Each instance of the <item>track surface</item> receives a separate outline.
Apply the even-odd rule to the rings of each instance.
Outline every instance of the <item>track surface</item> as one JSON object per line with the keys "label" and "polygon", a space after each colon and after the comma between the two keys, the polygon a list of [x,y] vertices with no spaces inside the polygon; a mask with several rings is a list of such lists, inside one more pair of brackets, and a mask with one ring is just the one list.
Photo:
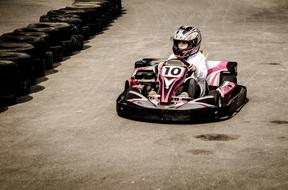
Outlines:
{"label": "track surface", "polygon": [[[87,49],[65,61],[53,70],[35,86],[31,95],[20,99],[18,104],[0,112],[0,189],[134,189],[174,189],[288,189],[288,106],[287,102],[288,34],[288,4],[286,0],[190,0],[167,0],[163,1],[147,0],[123,0],[126,12],[105,31],[86,44]],[[130,76],[134,61],[142,57],[168,57],[171,51],[171,44],[169,38],[179,24],[197,25],[202,30],[203,39],[202,47],[208,51],[210,60],[230,59],[239,62],[239,83],[247,86],[250,102],[237,114],[231,119],[213,123],[186,125],[153,124],[129,120],[118,117],[115,111],[115,100],[122,90],[126,79]],[[50,9],[64,5],[70,1],[51,1],[34,4],[30,1],[0,1],[0,32],[3,33],[36,21],[42,13]],[[22,8],[25,3],[33,6],[25,6],[32,10],[23,13]],[[3,14],[8,12],[13,10],[16,14]],[[205,139],[195,137],[199,135]]]}

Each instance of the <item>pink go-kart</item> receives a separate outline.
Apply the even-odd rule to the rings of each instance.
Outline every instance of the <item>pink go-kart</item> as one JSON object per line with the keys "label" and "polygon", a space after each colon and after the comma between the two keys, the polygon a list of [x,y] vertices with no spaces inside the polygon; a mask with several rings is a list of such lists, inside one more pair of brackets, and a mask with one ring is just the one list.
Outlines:
{"label": "pink go-kart", "polygon": [[217,119],[230,117],[236,112],[240,110],[247,101],[247,90],[245,86],[242,86],[237,83],[237,62],[227,61],[207,61],[208,70],[206,95],[194,99],[188,96],[182,96],[182,91],[185,81],[189,75],[188,64],[183,61],[176,59],[161,61],[157,59],[145,58],[135,63],[135,69],[129,81],[126,81],[124,90],[117,99],[117,111],[118,115],[127,118],[139,120],[143,121],[160,122],[206,122]]}

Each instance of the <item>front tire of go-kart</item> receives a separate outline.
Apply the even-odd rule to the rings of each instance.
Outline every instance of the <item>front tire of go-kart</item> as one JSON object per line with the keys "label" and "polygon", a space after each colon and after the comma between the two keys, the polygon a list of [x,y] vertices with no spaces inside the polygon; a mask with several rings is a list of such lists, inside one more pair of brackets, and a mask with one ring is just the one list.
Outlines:
{"label": "front tire of go-kart", "polygon": [[136,60],[134,67],[136,68],[143,67],[147,66],[147,63],[141,60],[137,61]]}
{"label": "front tire of go-kart", "polygon": [[127,80],[126,79],[124,87],[124,91],[128,90],[130,87],[129,81]]}

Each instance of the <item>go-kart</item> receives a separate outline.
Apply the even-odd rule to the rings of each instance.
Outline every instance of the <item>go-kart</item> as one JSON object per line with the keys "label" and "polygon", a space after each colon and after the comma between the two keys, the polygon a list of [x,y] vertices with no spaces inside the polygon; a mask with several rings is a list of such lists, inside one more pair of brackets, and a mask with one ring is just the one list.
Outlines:
{"label": "go-kart", "polygon": [[207,92],[203,97],[193,98],[181,95],[182,89],[189,74],[188,63],[177,59],[165,60],[161,60],[149,58],[145,58],[135,62],[135,68],[130,80],[125,82],[125,86],[124,90],[117,99],[117,105],[116,107],[118,115],[127,118],[144,121],[159,122],[180,122],[209,121],[221,118],[230,117],[245,104],[247,100],[246,96],[247,90],[245,86],[238,85],[237,80],[237,62],[227,61],[207,61],[208,73],[207,80]]}

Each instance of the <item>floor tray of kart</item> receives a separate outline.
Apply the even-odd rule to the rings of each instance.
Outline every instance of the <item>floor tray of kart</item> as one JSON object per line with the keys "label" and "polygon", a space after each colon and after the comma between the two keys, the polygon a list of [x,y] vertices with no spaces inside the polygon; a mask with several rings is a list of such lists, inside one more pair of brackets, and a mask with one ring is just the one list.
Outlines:
{"label": "floor tray of kart", "polygon": [[208,75],[206,79],[207,85],[206,95],[193,99],[188,96],[183,96],[182,89],[189,72],[187,62],[175,59],[163,61],[155,59],[145,58],[135,62],[135,69],[129,81],[126,81],[124,90],[117,99],[117,103],[116,107],[118,115],[127,118],[144,121],[159,122],[181,122],[208,121],[212,119],[224,118],[232,116],[234,112],[238,111],[247,102],[247,87],[237,84],[237,62],[227,61],[207,61]]}

